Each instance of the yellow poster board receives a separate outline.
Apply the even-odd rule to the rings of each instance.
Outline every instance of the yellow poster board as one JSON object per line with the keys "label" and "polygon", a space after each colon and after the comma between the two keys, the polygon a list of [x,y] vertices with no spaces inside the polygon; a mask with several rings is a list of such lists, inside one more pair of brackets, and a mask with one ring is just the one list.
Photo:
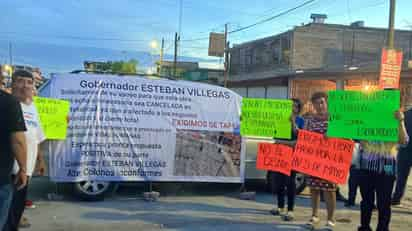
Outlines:
{"label": "yellow poster board", "polygon": [[62,140],[66,138],[68,124],[68,120],[67,118],[69,114],[70,106],[70,102],[63,100],[39,97],[34,97],[34,103],[39,114],[40,119],[42,127],[45,133],[47,139]]}

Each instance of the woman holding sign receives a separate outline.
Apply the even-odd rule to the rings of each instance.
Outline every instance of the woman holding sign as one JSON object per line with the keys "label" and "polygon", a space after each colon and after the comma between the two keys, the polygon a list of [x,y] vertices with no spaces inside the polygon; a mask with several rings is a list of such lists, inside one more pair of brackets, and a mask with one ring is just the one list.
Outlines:
{"label": "woman holding sign", "polygon": [[[294,216],[293,212],[294,208],[296,193],[296,184],[295,180],[296,176],[296,172],[292,171],[290,176],[277,172],[269,172],[270,176],[273,194],[277,196],[277,204],[278,208],[270,211],[272,215],[277,216],[281,216],[286,221],[290,221],[294,220]],[[276,144],[277,143],[282,143],[287,145],[294,146],[295,142],[297,138],[297,133],[298,129],[302,129],[304,126],[304,122],[303,118],[299,116],[302,106],[300,100],[296,99],[292,99],[293,102],[292,115],[291,119],[292,123],[292,140],[290,141],[277,140]],[[287,213],[285,210],[285,195],[287,195],[288,204]]]}
{"label": "woman holding sign", "polygon": [[[360,169],[359,182],[362,199],[361,206],[361,226],[357,229],[360,231],[372,231],[370,224],[374,202],[374,196],[375,190],[377,195],[378,219],[377,231],[388,231],[391,217],[391,196],[396,176],[396,165],[397,163],[396,156],[398,152],[398,143],[393,142],[371,141],[362,141],[359,161]],[[409,139],[404,122],[404,116],[403,112],[399,111],[395,113],[395,117],[399,122],[399,144],[407,144]]]}
{"label": "woman holding sign", "polygon": [[[328,220],[325,226],[331,229],[335,226],[336,195],[337,185],[333,183],[314,177],[308,177],[307,183],[311,190],[312,210],[312,217],[307,224],[308,229],[316,229],[320,222],[319,214],[320,200],[320,196],[321,192],[323,192],[327,207]],[[312,95],[311,100],[314,109],[314,113],[306,118],[305,119],[305,130],[306,130],[318,133],[325,134],[327,130],[328,124],[327,94],[323,92],[317,92]]]}

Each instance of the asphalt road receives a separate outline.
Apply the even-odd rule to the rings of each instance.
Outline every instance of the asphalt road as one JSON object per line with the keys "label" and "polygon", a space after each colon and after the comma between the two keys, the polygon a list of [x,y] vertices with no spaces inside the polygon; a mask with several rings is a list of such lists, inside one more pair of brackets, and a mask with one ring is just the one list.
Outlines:
{"label": "asphalt road", "polygon": [[[37,208],[27,210],[26,215],[32,223],[32,227],[24,230],[33,231],[61,231],[65,230],[90,231],[116,230],[120,231],[141,230],[177,230],[181,231],[224,230],[244,231],[257,230],[261,231],[270,230],[304,230],[303,225],[310,217],[310,201],[305,193],[297,198],[296,215],[296,222],[283,222],[280,218],[270,215],[269,211],[273,206],[273,199],[271,195],[263,190],[259,190],[255,201],[238,200],[238,185],[222,184],[164,184],[159,187],[154,187],[163,194],[158,202],[145,202],[140,195],[144,191],[142,187],[121,187],[118,193],[101,202],[79,202],[66,193],[63,201],[47,201],[47,193],[56,191],[54,185],[44,178],[38,178],[33,180],[30,197],[35,200]],[[393,215],[391,225],[391,230],[398,231],[411,230],[412,224],[412,176],[409,181],[408,191],[402,208],[393,208]],[[338,207],[337,218],[339,222],[334,230],[355,230],[359,223],[359,208],[349,209],[343,208],[343,203],[339,203]],[[322,224],[325,223],[326,215],[323,203],[322,216]],[[376,212],[372,221],[376,224]],[[253,190],[260,189],[253,186],[249,186]]]}

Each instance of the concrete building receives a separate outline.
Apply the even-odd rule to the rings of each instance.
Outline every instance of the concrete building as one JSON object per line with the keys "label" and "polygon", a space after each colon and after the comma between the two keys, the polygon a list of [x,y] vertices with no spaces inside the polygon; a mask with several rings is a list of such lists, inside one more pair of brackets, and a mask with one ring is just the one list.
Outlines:
{"label": "concrete building", "polygon": [[[313,22],[308,24],[296,27],[286,32],[273,36],[233,46],[230,50],[230,69],[229,86],[243,96],[254,97],[281,98],[292,97],[307,98],[306,96],[315,90],[338,88],[356,89],[368,86],[375,86],[379,76],[381,52],[387,41],[387,29],[366,27],[361,20],[348,25],[325,24],[326,15],[312,14]],[[412,73],[408,71],[408,61],[412,59],[412,31],[397,30],[395,34],[395,47],[403,51],[403,72],[402,76],[404,80],[412,79]],[[303,93],[305,97],[301,97]]]}
{"label": "concrete building", "polygon": [[[221,69],[216,69],[201,67],[198,62],[180,62],[180,61],[176,63],[176,77],[182,79],[192,81],[203,82],[213,84],[222,84],[224,76],[224,71]],[[163,76],[170,77],[174,76],[174,65],[173,61],[163,61],[161,65],[158,61],[157,68],[157,72],[159,76]]]}
{"label": "concrete building", "polygon": [[42,75],[40,68],[24,65],[12,65],[14,66],[6,65],[2,65],[2,73],[5,77],[5,79],[6,89],[10,90],[11,86],[11,77],[14,71],[20,70],[24,70],[28,71],[32,73],[34,78],[34,84],[36,89],[39,89],[44,83],[45,79]]}

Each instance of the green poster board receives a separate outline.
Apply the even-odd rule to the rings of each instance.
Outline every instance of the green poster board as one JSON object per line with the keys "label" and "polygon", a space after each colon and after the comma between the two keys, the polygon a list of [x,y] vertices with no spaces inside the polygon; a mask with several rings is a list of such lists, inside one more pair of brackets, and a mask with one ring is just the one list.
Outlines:
{"label": "green poster board", "polygon": [[389,141],[398,142],[398,129],[399,123],[395,118],[395,113],[400,107],[400,92],[397,90],[386,90],[384,91],[363,92],[359,91],[330,91],[328,94],[328,100],[329,122],[327,136],[332,137],[345,138],[375,141]]}
{"label": "green poster board", "polygon": [[34,97],[34,103],[39,114],[40,119],[42,127],[47,139],[63,140],[66,138],[68,122],[67,124],[67,118],[69,114],[70,106],[70,102],[68,101],[55,99],[38,97]]}
{"label": "green poster board", "polygon": [[263,99],[247,98],[243,98],[242,102],[241,123],[240,131],[242,136],[272,137],[278,138],[289,139],[291,138],[291,122],[290,120],[292,112],[292,106],[293,102],[289,100]]}

